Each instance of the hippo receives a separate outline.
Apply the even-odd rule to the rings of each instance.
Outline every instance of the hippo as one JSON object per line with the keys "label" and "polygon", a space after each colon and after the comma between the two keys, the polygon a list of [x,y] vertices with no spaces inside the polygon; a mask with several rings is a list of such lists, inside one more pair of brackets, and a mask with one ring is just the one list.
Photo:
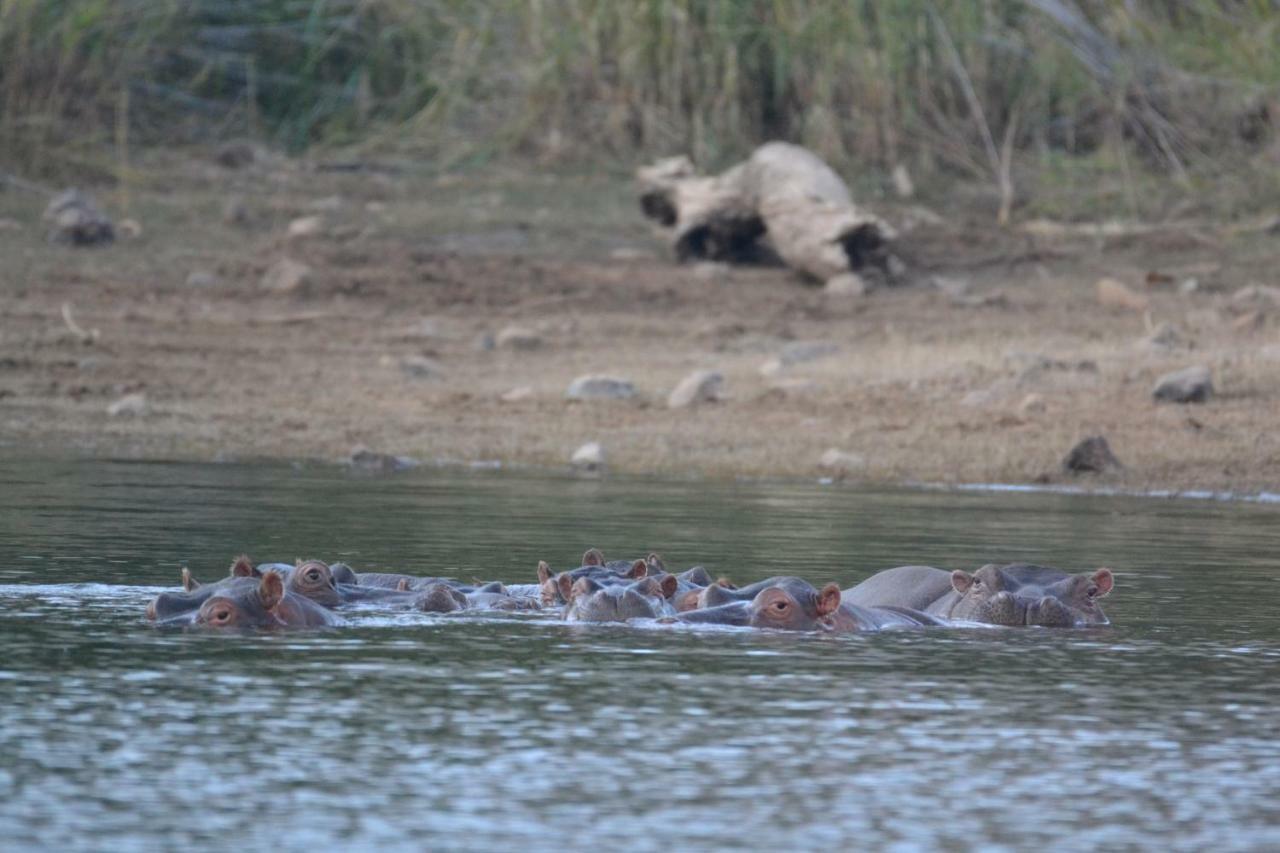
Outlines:
{"label": "hippo", "polygon": [[636,560],[630,563],[606,564],[597,549],[591,549],[583,556],[584,564],[578,568],[559,573],[553,573],[546,561],[540,561],[537,568],[541,603],[543,607],[552,607],[569,603],[569,592],[574,582],[585,577],[592,578],[603,585],[622,584],[645,577],[649,570],[645,560]]}
{"label": "hippo", "polygon": [[696,566],[674,575],[670,575],[658,554],[652,553],[646,557],[646,577],[661,579],[673,576],[676,580],[676,588],[670,599],[673,607],[678,613],[698,608],[701,592],[709,586],[716,584],[728,587],[730,583],[726,579],[714,580],[704,567]]}
{"label": "hippo", "polygon": [[647,577],[625,584],[603,584],[593,577],[582,577],[574,582],[568,596],[569,603],[563,618],[568,621],[599,622],[622,622],[635,618],[654,618],[675,613],[668,600],[675,591],[677,584],[675,576],[667,574],[662,580]]}
{"label": "hippo", "polygon": [[357,579],[355,584],[362,587],[395,589],[406,583],[408,589],[416,589],[439,583],[455,586],[460,585],[456,580],[449,578],[417,576],[397,573],[373,573],[367,572],[353,573]]}
{"label": "hippo", "polygon": [[149,620],[157,622],[190,621],[196,612],[207,599],[220,592],[247,584],[252,586],[256,579],[235,576],[231,576],[210,584],[201,584],[192,576],[190,570],[184,567],[182,571],[182,592],[162,592],[147,605],[146,615]]}
{"label": "hippo", "polygon": [[987,564],[972,573],[959,570],[951,572],[925,566],[904,566],[880,572],[844,593],[848,601],[864,606],[893,606],[914,608],[943,619],[1009,626],[1079,627],[1107,625],[1109,621],[1097,602],[1115,587],[1111,569],[1101,568],[1091,573],[1069,574],[1055,568],[1023,563],[1005,565]]}
{"label": "hippo", "polygon": [[516,611],[538,609],[537,601],[528,597],[512,595],[501,582],[493,582],[468,591],[443,583],[428,584],[415,590],[403,590],[410,598],[410,608],[426,612],[445,613],[467,610],[483,610]]}
{"label": "hippo", "polygon": [[751,601],[761,592],[772,587],[789,584],[793,582],[808,583],[801,578],[786,576],[773,576],[740,588],[734,587],[724,581],[709,585],[701,589],[692,609],[704,609],[738,601]]}
{"label": "hippo", "polygon": [[759,590],[748,599],[734,598],[724,603],[679,614],[671,621],[698,624],[721,624],[790,631],[821,631],[840,633],[877,631],[889,628],[908,628],[942,624],[940,620],[913,609],[901,607],[870,608],[842,602],[842,594],[837,583],[828,583],[820,591],[804,580],[792,577],[782,577],[751,585]]}
{"label": "hippo", "polygon": [[240,630],[256,628],[301,628],[333,626],[343,624],[339,617],[309,599],[288,590],[281,575],[276,572],[267,572],[260,579],[243,578],[223,587],[206,599],[197,612],[192,623],[197,628],[215,630]]}

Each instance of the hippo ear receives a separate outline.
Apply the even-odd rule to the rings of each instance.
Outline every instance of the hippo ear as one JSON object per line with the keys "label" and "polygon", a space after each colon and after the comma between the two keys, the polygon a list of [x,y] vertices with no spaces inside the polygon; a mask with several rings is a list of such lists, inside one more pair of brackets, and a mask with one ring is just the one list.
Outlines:
{"label": "hippo ear", "polygon": [[722,576],[716,580],[714,585],[733,590],[738,588],[729,578]]}
{"label": "hippo ear", "polygon": [[554,581],[558,588],[561,597],[564,601],[568,602],[572,600],[573,589],[574,585],[572,577],[567,573],[562,573],[555,577]]}
{"label": "hippo ear", "polygon": [[638,579],[646,577],[648,573],[648,566],[645,560],[637,559],[624,576],[634,579]]}
{"label": "hippo ear", "polygon": [[585,552],[582,558],[581,566],[603,566],[605,562],[603,554],[599,549],[591,548]]}
{"label": "hippo ear", "polygon": [[401,592],[406,592],[410,590],[409,580],[406,578],[401,578],[395,587],[396,591]]}
{"label": "hippo ear", "polygon": [[261,577],[262,573],[257,570],[250,558],[246,555],[240,555],[234,561],[231,567],[230,573],[232,577]]}
{"label": "hippo ear", "polygon": [[660,583],[663,598],[670,599],[676,594],[679,584],[678,580],[675,575],[667,574],[662,576]]}
{"label": "hippo ear", "polygon": [[[596,585],[590,578],[585,577],[579,579],[571,585],[568,594],[565,595],[566,600],[571,602],[575,599],[581,596],[586,596],[595,591]],[[563,579],[567,580],[570,578],[566,575],[561,575]]]}
{"label": "hippo ear", "polygon": [[839,607],[841,602],[841,591],[839,585],[835,583],[829,583],[819,591],[817,598],[817,613],[820,618],[833,614]]}
{"label": "hippo ear", "polygon": [[282,577],[277,572],[265,572],[262,577],[259,586],[259,597],[264,608],[269,611],[274,609],[282,600],[284,596],[284,589]]}
{"label": "hippo ear", "polygon": [[184,591],[189,592],[198,589],[201,585],[191,574],[189,569],[185,567],[182,570],[182,584]]}
{"label": "hippo ear", "polygon": [[540,584],[544,583],[552,577],[552,574],[549,565],[544,561],[539,561],[537,569],[537,576]]}
{"label": "hippo ear", "polygon": [[1100,568],[1092,574],[1091,579],[1092,583],[1096,586],[1096,592],[1089,597],[1096,598],[1106,597],[1114,587],[1114,577],[1112,571],[1107,568]]}
{"label": "hippo ear", "polygon": [[951,575],[951,583],[954,590],[961,595],[965,594],[972,586],[974,581],[974,576],[962,570],[954,570]]}
{"label": "hippo ear", "polygon": [[650,573],[666,572],[665,566],[660,557],[655,553],[651,553],[646,557],[645,561]]}

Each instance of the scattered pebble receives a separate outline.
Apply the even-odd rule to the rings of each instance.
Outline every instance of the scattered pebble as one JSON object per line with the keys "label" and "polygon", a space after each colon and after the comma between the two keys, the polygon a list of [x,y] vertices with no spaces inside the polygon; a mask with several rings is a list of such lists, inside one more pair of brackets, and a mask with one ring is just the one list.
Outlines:
{"label": "scattered pebble", "polygon": [[668,399],[669,409],[684,408],[695,404],[719,401],[723,390],[724,378],[721,373],[709,370],[697,370],[688,375],[673,389]]}
{"label": "scattered pebble", "polygon": [[872,289],[866,280],[855,273],[847,272],[835,276],[827,280],[823,288],[824,293],[834,296],[849,297],[859,297],[868,294]]}
{"label": "scattered pebble", "polygon": [[1181,403],[1203,403],[1213,395],[1211,373],[1208,367],[1201,365],[1196,365],[1161,376],[1156,382],[1152,392],[1154,399],[1158,401]]}
{"label": "scattered pebble", "polygon": [[91,246],[110,242],[115,239],[115,230],[110,220],[97,206],[91,197],[75,189],[69,189],[52,199],[44,211],[43,219],[52,225],[47,237],[50,242],[78,246]]}
{"label": "scattered pebble", "polygon": [[512,403],[524,401],[530,399],[534,396],[534,389],[528,386],[519,386],[509,390],[500,396],[500,401],[508,403]]}
{"label": "scattered pebble", "polygon": [[261,286],[267,290],[279,293],[290,293],[310,285],[312,277],[312,271],[310,267],[303,263],[285,257],[274,262],[266,271],[261,280]]}
{"label": "scattered pebble", "polygon": [[618,400],[634,398],[637,393],[633,383],[627,380],[603,375],[585,375],[574,379],[567,390],[566,395],[569,399],[582,400]]}
{"label": "scattered pebble", "polygon": [[900,164],[895,165],[891,173],[891,179],[895,192],[900,199],[909,199],[913,197],[915,193],[915,186],[908,169],[904,164]]}
{"label": "scattered pebble", "polygon": [[966,279],[954,278],[934,275],[929,279],[935,288],[952,299],[959,299],[967,296],[971,288],[971,282]]}
{"label": "scattered pebble", "polygon": [[605,454],[600,443],[592,441],[584,444],[574,451],[570,460],[571,464],[576,468],[589,471],[596,471],[602,469],[605,463]]}
{"label": "scattered pebble", "polygon": [[1106,307],[1140,312],[1148,310],[1150,303],[1149,298],[1144,294],[1139,293],[1130,288],[1122,282],[1113,278],[1101,278],[1095,285],[1096,293],[1099,303]]}
{"label": "scattered pebble", "polygon": [[112,417],[123,416],[141,416],[147,413],[149,409],[147,398],[144,393],[132,393],[124,396],[111,403],[106,410],[107,414]]}
{"label": "scattered pebble", "polygon": [[135,219],[127,218],[119,222],[117,229],[120,235],[126,239],[136,239],[142,236],[143,230],[143,226]]}
{"label": "scattered pebble", "polygon": [[236,169],[250,165],[256,160],[256,153],[254,147],[246,142],[229,142],[219,147],[215,153],[214,158],[217,163],[225,168]]}
{"label": "scattered pebble", "polygon": [[1063,461],[1063,469],[1069,473],[1101,473],[1111,469],[1117,469],[1123,467],[1112,451],[1105,437],[1101,436],[1092,436],[1086,438],[1073,447]]}
{"label": "scattered pebble", "polygon": [[437,361],[422,355],[409,355],[400,360],[399,367],[402,372],[415,379],[426,379],[439,378],[443,374]]}
{"label": "scattered pebble", "polygon": [[219,281],[217,275],[211,271],[203,269],[197,269],[190,272],[186,279],[186,286],[194,288],[208,288],[216,285]]}
{"label": "scattered pebble", "polygon": [[544,344],[541,336],[532,330],[525,327],[515,326],[508,326],[499,331],[494,340],[496,348],[526,351],[538,349]]}
{"label": "scattered pebble", "polygon": [[223,222],[228,225],[246,226],[250,221],[250,215],[249,210],[242,198],[233,196],[227,199],[223,207]]}
{"label": "scattered pebble", "polygon": [[478,335],[475,343],[475,347],[478,351],[487,352],[494,350],[496,346],[495,336],[488,332]]}
{"label": "scattered pebble", "polygon": [[307,216],[293,219],[289,224],[287,230],[287,236],[292,239],[298,239],[316,236],[323,230],[323,219],[318,216]]}
{"label": "scattered pebble", "polygon": [[766,362],[760,369],[761,374],[765,376],[773,376],[794,365],[818,360],[831,356],[840,349],[836,344],[830,342],[816,341],[798,341],[787,344],[781,348],[778,356]]}
{"label": "scattered pebble", "polygon": [[1184,334],[1173,324],[1166,322],[1162,322],[1152,330],[1148,336],[1139,342],[1143,346],[1151,349],[1167,351],[1186,347],[1189,343]]}
{"label": "scattered pebble", "polygon": [[1041,414],[1045,412],[1047,408],[1046,403],[1042,395],[1036,393],[1032,393],[1025,396],[1018,406],[1018,413],[1025,417],[1030,415]]}

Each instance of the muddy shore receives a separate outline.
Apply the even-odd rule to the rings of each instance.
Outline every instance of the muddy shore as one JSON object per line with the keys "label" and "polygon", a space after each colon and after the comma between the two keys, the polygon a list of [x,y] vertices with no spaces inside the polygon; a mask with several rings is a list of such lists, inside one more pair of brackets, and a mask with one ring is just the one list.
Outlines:
{"label": "muddy shore", "polygon": [[[49,245],[39,219],[45,198],[12,190],[0,194],[0,452],[179,460],[347,459],[355,446],[425,461],[563,467],[583,442],[600,442],[610,471],[713,476],[828,476],[878,483],[1057,483],[1114,488],[1275,490],[1280,483],[1280,307],[1274,303],[1276,235],[1263,230],[1171,228],[1121,235],[1000,231],[980,216],[885,201],[877,210],[899,228],[910,282],[862,296],[831,295],[784,269],[675,265],[644,223],[623,177],[584,179],[521,173],[442,177],[410,169],[337,171],[270,158],[234,171],[194,154],[166,154],[142,163],[131,186],[96,193],[113,215],[136,218],[143,231],[101,249]],[[1158,376],[1194,364],[1211,368],[1216,394],[1204,404],[1157,403],[1150,392]],[[1099,475],[1067,475],[1060,463],[1075,441],[1104,434],[1124,468]],[[667,396],[684,376],[700,368],[723,374],[723,400],[670,409]],[[583,373],[630,379],[638,395],[618,401],[568,401],[565,389]],[[1096,282],[1119,279],[1146,305],[1100,301]],[[269,280],[283,257],[307,267],[295,282]],[[819,461],[832,448],[843,454],[825,471]]]}

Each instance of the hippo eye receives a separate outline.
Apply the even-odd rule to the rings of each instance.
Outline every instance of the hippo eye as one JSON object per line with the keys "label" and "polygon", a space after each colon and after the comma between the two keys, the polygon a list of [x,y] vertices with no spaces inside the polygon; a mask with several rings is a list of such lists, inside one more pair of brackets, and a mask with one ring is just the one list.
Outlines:
{"label": "hippo eye", "polygon": [[308,579],[314,582],[319,581],[320,577],[320,573],[316,570],[312,569],[307,575]]}
{"label": "hippo eye", "polygon": [[216,612],[215,615],[215,621],[222,622],[227,622],[230,618],[230,611],[224,609]]}
{"label": "hippo eye", "polygon": [[1087,595],[1089,598],[1093,598],[1097,596],[1099,591],[1097,586],[1091,585],[1087,590]]}
{"label": "hippo eye", "polygon": [[781,611],[787,609],[788,603],[784,601],[778,601],[773,605],[776,610]]}

